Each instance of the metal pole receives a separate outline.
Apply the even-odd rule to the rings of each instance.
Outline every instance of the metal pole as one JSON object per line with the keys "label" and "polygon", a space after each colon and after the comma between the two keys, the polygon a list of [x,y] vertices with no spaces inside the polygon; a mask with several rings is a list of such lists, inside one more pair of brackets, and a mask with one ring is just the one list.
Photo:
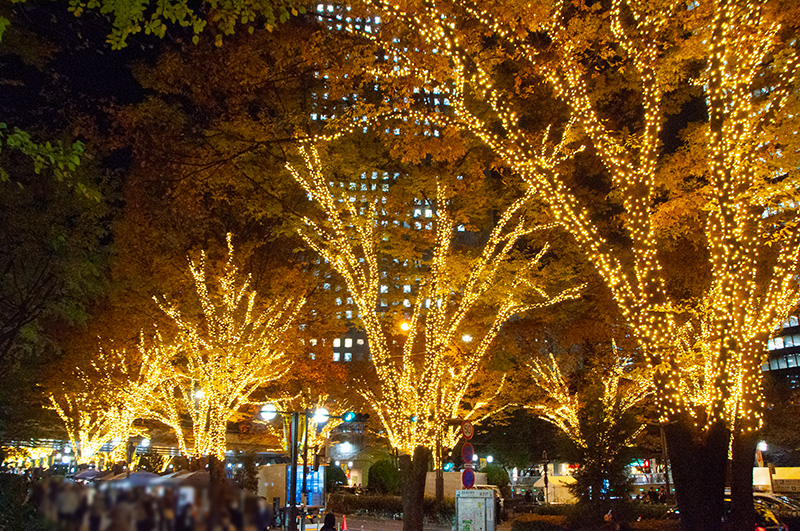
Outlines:
{"label": "metal pole", "polygon": [[290,452],[291,459],[289,479],[289,497],[288,495],[289,505],[288,509],[289,516],[288,531],[297,531],[297,501],[296,496],[297,476],[298,448],[299,412],[292,413]]}
{"label": "metal pole", "polygon": [[307,509],[309,504],[307,486],[308,453],[308,442],[309,420],[308,411],[304,415],[304,445],[303,464],[302,487],[303,502],[302,506],[301,521],[300,530],[305,531],[305,520]]}
{"label": "metal pole", "polygon": [[547,452],[543,450],[543,455],[542,455],[544,462],[544,481],[545,503],[549,505],[548,480],[548,463]]}

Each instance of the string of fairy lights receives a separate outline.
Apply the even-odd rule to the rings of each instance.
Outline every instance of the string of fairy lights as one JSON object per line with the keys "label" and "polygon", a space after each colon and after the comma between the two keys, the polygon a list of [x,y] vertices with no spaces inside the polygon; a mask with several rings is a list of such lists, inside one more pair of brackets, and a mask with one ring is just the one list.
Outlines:
{"label": "string of fairy lights", "polygon": [[[445,126],[457,126],[481,139],[548,204],[555,219],[572,234],[605,281],[653,366],[663,420],[689,415],[701,429],[720,421],[739,432],[759,428],[762,404],[760,367],[766,355],[765,340],[798,301],[797,270],[799,244],[795,218],[783,222],[779,231],[763,213],[767,207],[796,192],[793,182],[776,184],[760,158],[771,139],[763,137],[764,125],[782,109],[795,86],[798,55],[794,44],[778,49],[780,25],[765,15],[762,2],[700,1],[692,5],[691,46],[704,47],[705,66],[698,77],[687,81],[702,87],[710,118],[705,126],[709,184],[704,190],[704,227],[712,281],[690,313],[679,309],[684,302],[671,300],[666,289],[654,219],[658,189],[657,170],[661,161],[660,137],[665,119],[665,88],[674,82],[666,55],[674,46],[669,25],[683,19],[671,16],[687,8],[685,2],[669,1],[658,3],[614,0],[608,15],[620,62],[635,75],[643,125],[634,133],[615,130],[602,118],[590,90],[591,75],[580,53],[585,35],[571,33],[564,0],[555,3],[549,16],[526,26],[490,15],[470,0],[456,0],[446,5],[427,0],[416,5],[412,14],[392,2],[377,1],[386,31],[363,35],[402,60],[401,66],[376,64],[369,72],[378,79],[411,78],[419,87],[434,88],[449,99],[449,115],[405,110],[409,114]],[[538,138],[521,126],[512,96],[493,84],[495,63],[486,50],[471,48],[469,40],[455,29],[459,15],[478,23],[513,58],[534,66],[571,111],[559,138],[551,139],[549,126]],[[631,262],[604,238],[585,206],[569,189],[557,168],[574,153],[577,134],[583,133],[605,166],[624,209],[624,227],[630,239]],[[545,32],[553,44],[546,50],[557,58],[548,61],[528,38],[532,32]],[[757,82],[768,67],[771,78],[768,90],[756,92]],[[401,27],[420,48],[411,53],[406,39],[395,38]],[[428,58],[435,53],[446,58],[447,69]],[[784,206],[784,217],[795,217],[794,207]],[[770,265],[765,259],[772,252],[778,256]]]}
{"label": "string of fairy lights", "polygon": [[[379,198],[375,198],[364,208],[367,197],[359,203],[337,195],[339,189],[325,174],[316,138],[299,143],[303,166],[288,164],[286,168],[322,211],[321,222],[306,217],[300,234],[306,243],[341,275],[358,310],[358,316],[369,340],[371,360],[378,377],[378,388],[364,387],[362,393],[384,427],[392,446],[411,454],[416,447],[436,448],[437,441],[454,443],[455,431],[447,426],[448,420],[462,417],[461,403],[503,323],[514,314],[575,297],[579,286],[550,296],[531,282],[529,273],[545,254],[546,248],[533,260],[518,268],[512,280],[505,286],[498,279],[498,269],[507,263],[512,249],[519,240],[532,231],[521,212],[533,195],[525,194],[504,210],[479,255],[471,261],[468,278],[459,280],[452,277],[454,254],[452,247],[455,224],[448,211],[449,198],[441,182],[437,181],[431,259],[408,257],[418,265],[413,272],[418,289],[404,336],[398,339],[398,323],[388,323],[380,317],[379,298],[381,278]],[[479,302],[485,302],[488,290],[507,290],[500,303],[490,310],[491,321],[473,349],[459,343],[468,320]],[[524,287],[532,288],[542,299],[524,301],[515,294]]]}
{"label": "string of fairy lights", "polygon": [[[206,256],[204,251],[198,260],[189,260],[189,267],[203,314],[202,320],[195,318],[176,303],[156,298],[157,305],[173,322],[177,330],[176,336],[165,340],[161,334],[154,335],[154,351],[171,359],[175,374],[159,387],[161,417],[171,425],[184,412],[188,412],[192,422],[193,442],[191,454],[196,457],[212,454],[223,460],[226,446],[226,426],[232,415],[249,403],[249,399],[258,388],[278,379],[290,369],[291,361],[286,350],[285,336],[305,302],[304,298],[288,298],[275,302],[260,313],[254,310],[258,294],[250,288],[250,277],[241,279],[234,261],[232,235],[228,233],[228,259],[223,273],[217,280],[219,289],[212,294],[206,276]],[[183,433],[175,433],[180,439]]]}
{"label": "string of fairy lights", "polygon": [[[690,312],[668,295],[654,220],[665,109],[667,36],[671,13],[686,8],[684,2],[613,1],[608,16],[620,61],[634,73],[644,125],[625,136],[605,121],[592,95],[589,74],[580,54],[582,36],[570,33],[564,0],[555,3],[551,15],[528,28],[487,14],[469,0],[453,0],[454,12],[431,0],[421,2],[412,14],[385,0],[376,0],[387,21],[397,22],[435,54],[403,46],[390,34],[364,34],[401,60],[400,65],[376,63],[368,72],[383,80],[412,77],[418,86],[436,89],[450,101],[447,115],[404,109],[405,114],[441,126],[457,126],[481,139],[528,185],[527,193],[504,212],[463,285],[455,287],[448,273],[454,222],[448,217],[446,191],[438,187],[433,257],[418,292],[399,357],[393,348],[396,334],[378,314],[381,277],[379,204],[371,202],[365,210],[334,195],[313,139],[301,143],[302,167],[287,167],[328,218],[324,222],[305,217],[304,240],[342,276],[358,308],[380,385],[364,393],[395,447],[408,451],[454,437],[446,421],[464,415],[459,406],[503,323],[513,314],[576,296],[575,288],[551,297],[527,280],[542,254],[518,271],[475,348],[458,347],[460,331],[483,296],[496,286],[497,273],[514,244],[530,232],[519,212],[534,195],[547,203],[555,220],[573,236],[604,280],[650,361],[663,421],[689,414],[702,429],[720,421],[740,432],[758,429],[763,402],[760,367],[766,354],[765,340],[798,302],[797,268],[800,246],[795,207],[786,201],[780,226],[764,214],[766,208],[797,192],[792,180],[776,180],[763,159],[771,140],[763,137],[766,123],[783,109],[794,89],[800,59],[794,45],[780,48],[780,25],[765,14],[763,1],[696,1],[691,44],[703,47],[704,67],[692,82],[701,87],[710,120],[703,126],[706,155],[703,219],[711,281]],[[111,390],[115,385],[98,374],[116,375],[136,384],[122,394],[105,393],[101,405],[91,393],[72,390],[50,397],[82,459],[90,459],[108,439],[129,435],[135,418],[156,418],[174,429],[183,453],[224,455],[226,420],[246,403],[256,388],[283,375],[289,366],[281,342],[305,300],[287,299],[257,313],[255,292],[238,278],[230,235],[228,261],[217,290],[208,289],[204,253],[189,265],[203,313],[200,323],[165,298],[156,301],[178,331],[174,338],[157,333],[139,343],[137,370],[120,350],[99,351],[91,375]],[[566,123],[531,134],[522,123],[513,97],[494,83],[496,59],[474,51],[473,44],[456,29],[455,17],[462,13],[477,22],[517,59],[533,65],[571,112]],[[587,144],[594,148],[621,200],[631,259],[605,239],[584,203],[574,194],[558,169]],[[562,429],[574,431],[573,404],[560,386],[564,380],[554,362],[538,370],[556,405],[540,413]],[[558,60],[546,60],[528,39],[532,31],[547,33]],[[605,382],[607,399],[619,400],[619,373]],[[522,287],[539,293],[542,302],[532,303],[513,296]],[[180,421],[187,413],[192,421],[191,445]],[[763,73],[769,70],[769,86],[755,94]],[[331,137],[357,130],[352,124]],[[632,404],[635,394],[620,403]]]}
{"label": "string of fairy lights", "polygon": [[[227,443],[226,439],[227,423],[248,401],[257,389],[280,378],[289,370],[291,362],[286,350],[286,337],[306,299],[302,297],[281,299],[262,311],[256,311],[257,295],[250,287],[250,277],[241,278],[234,262],[232,235],[227,234],[228,254],[223,273],[213,286],[207,279],[205,251],[198,260],[189,260],[189,267],[202,311],[202,318],[165,298],[155,298],[157,305],[174,323],[176,333],[167,337],[158,330],[148,338],[141,336],[135,356],[123,350],[101,350],[93,360],[89,371],[78,371],[76,376],[83,386],[78,392],[67,390],[51,397],[53,407],[64,421],[80,462],[88,460],[105,444],[112,439],[126,440],[136,433],[132,423],[138,419],[158,420],[171,428],[177,439],[180,452],[196,459],[211,454],[223,460]],[[186,417],[191,420],[191,435],[185,430]]]}
{"label": "string of fairy lights", "polygon": [[125,440],[139,432],[133,425],[135,420],[146,416],[151,393],[162,377],[164,366],[140,348],[134,356],[122,349],[105,349],[101,348],[86,370],[78,368],[73,372],[73,381],[64,385],[62,391],[50,395],[51,407],[60,417],[64,423],[79,464],[95,461],[101,448],[114,439]]}
{"label": "string of fairy lights", "polygon": [[[542,398],[527,407],[562,431],[580,448],[598,447],[598,441],[588,441],[585,432],[585,426],[581,424],[581,411],[588,399],[579,395],[571,386],[554,355],[550,353],[546,359],[534,359],[529,366],[534,385],[542,392]],[[651,376],[648,371],[630,370],[626,361],[619,356],[601,378],[602,392],[601,400],[603,419],[601,425],[592,428],[592,438],[611,439],[611,434],[619,430],[619,423],[626,413],[644,402],[653,392]],[[626,434],[620,445],[599,443],[612,454],[631,444],[643,429],[643,424]]]}

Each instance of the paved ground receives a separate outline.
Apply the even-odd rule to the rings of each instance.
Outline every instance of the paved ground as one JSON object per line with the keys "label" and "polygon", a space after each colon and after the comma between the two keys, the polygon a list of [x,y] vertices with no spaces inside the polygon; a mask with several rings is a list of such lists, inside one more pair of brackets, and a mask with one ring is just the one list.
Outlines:
{"label": "paved ground", "polygon": [[[394,520],[368,519],[366,518],[346,517],[347,531],[402,531],[402,521]],[[426,524],[423,531],[451,531],[451,525],[444,525]],[[505,522],[497,527],[497,531],[511,531],[511,522]],[[342,527],[342,519],[341,515],[337,515],[337,525],[344,531]],[[311,531],[314,527],[309,527],[306,531]]]}

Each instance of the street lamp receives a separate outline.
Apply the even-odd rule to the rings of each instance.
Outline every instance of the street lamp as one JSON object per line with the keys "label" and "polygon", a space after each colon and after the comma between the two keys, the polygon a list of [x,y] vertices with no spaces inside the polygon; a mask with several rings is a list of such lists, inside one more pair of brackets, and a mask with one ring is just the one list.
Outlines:
{"label": "street lamp", "polygon": [[316,410],[312,419],[313,422],[317,424],[323,424],[327,423],[330,418],[330,415],[327,409],[321,407]]}
{"label": "street lamp", "polygon": [[[297,531],[297,478],[299,431],[299,419],[302,414],[305,418],[305,432],[302,492],[308,498],[306,475],[308,466],[307,459],[309,421],[319,424],[325,424],[331,418],[341,418],[345,420],[352,420],[356,416],[351,412],[346,413],[342,416],[331,416],[327,409],[320,407],[313,414],[308,410],[297,412],[279,411],[273,403],[267,403],[261,408],[260,413],[261,419],[267,422],[272,420],[279,414],[292,414],[290,433],[290,460],[288,504],[289,510],[287,527],[289,531]],[[303,526],[306,521],[303,517]],[[308,501],[306,498],[306,506]]]}
{"label": "street lamp", "polygon": [[264,405],[260,411],[260,415],[263,420],[268,422],[272,420],[276,417],[278,412],[276,406],[270,403]]}

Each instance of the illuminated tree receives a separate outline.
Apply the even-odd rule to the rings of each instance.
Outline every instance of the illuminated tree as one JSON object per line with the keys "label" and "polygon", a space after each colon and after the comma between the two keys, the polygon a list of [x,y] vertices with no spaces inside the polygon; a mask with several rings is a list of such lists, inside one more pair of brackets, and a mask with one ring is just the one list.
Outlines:
{"label": "illuminated tree", "polygon": [[190,453],[195,459],[209,454],[220,460],[224,459],[227,423],[246,404],[255,390],[281,377],[291,367],[291,359],[287,352],[286,337],[306,299],[302,297],[281,299],[260,312],[256,306],[256,292],[250,289],[250,278],[241,279],[234,263],[232,237],[228,234],[228,259],[214,289],[206,277],[206,253],[202,253],[198,260],[189,260],[189,267],[201,309],[200,317],[175,302],[156,298],[157,305],[170,318],[176,332],[169,336],[156,334],[152,341],[154,353],[168,361],[170,370],[154,394],[152,416],[173,428],[183,451],[188,448],[180,421],[187,414],[192,421],[192,443]]}
{"label": "illuminated tree", "polygon": [[636,410],[652,393],[652,378],[648,372],[630,366],[622,356],[615,357],[607,369],[599,368],[592,370],[587,381],[576,383],[573,366],[565,377],[566,362],[559,363],[551,352],[546,359],[534,359],[529,366],[538,397],[526,407],[561,430],[576,446],[580,454],[577,493],[580,500],[600,509],[596,514],[604,514],[608,508],[603,505],[613,498],[627,495],[626,461],[623,452],[645,428],[635,414]]}
{"label": "illuminated tree", "polygon": [[[681,512],[686,528],[719,528],[729,433],[734,433],[734,461],[752,461],[753,432],[761,425],[761,365],[765,358],[765,340],[798,301],[797,281],[796,183],[792,134],[797,129],[793,86],[798,59],[791,26],[782,27],[777,18],[780,3],[708,1],[612,2],[610,9],[557,1],[521,10],[459,0],[445,3],[421,2],[408,6],[376,1],[383,14],[384,38],[368,35],[400,61],[370,69],[387,83],[410,78],[422,91],[437,91],[449,100],[449,113],[425,117],[442,125],[457,126],[478,136],[547,203],[555,219],[568,231],[600,273],[655,371],[654,380],[662,419],[667,425]],[[685,298],[672,294],[663,264],[664,220],[675,214],[680,203],[698,219],[699,244],[709,277],[701,292]],[[541,159],[540,141],[553,144],[557,153],[590,146],[610,182],[609,204],[619,211],[625,246],[598,228],[592,205],[569,178],[569,168]],[[685,156],[699,162],[677,178],[669,173],[663,142],[668,114],[675,112],[675,95],[692,89],[705,107],[707,119],[687,131]],[[547,97],[543,80],[563,104],[567,119],[552,118],[555,127],[532,132],[531,107]],[[734,476],[734,494],[748,491],[747,466]],[[733,505],[745,511],[753,504],[741,499]],[[506,78],[509,68],[518,73],[511,83]],[[393,110],[404,100],[391,100]]]}
{"label": "illuminated tree", "polygon": [[163,377],[165,367],[162,360],[152,355],[152,351],[138,349],[135,355],[123,349],[101,349],[87,368],[76,368],[70,380],[62,383],[62,389],[59,393],[49,395],[52,407],[62,419],[75,452],[78,463],[92,462],[101,448],[114,439],[122,441],[123,452],[128,438],[139,431],[132,426],[135,420],[145,417],[149,409],[151,394]]}
{"label": "illuminated tree", "polygon": [[[511,316],[576,296],[576,289],[567,289],[550,296],[537,284],[536,271],[548,248],[544,246],[531,259],[509,260],[516,246],[536,230],[525,215],[532,193],[517,198],[498,214],[483,243],[466,252],[456,244],[457,222],[454,216],[454,185],[444,177],[435,175],[427,211],[410,205],[387,205],[394,184],[373,174],[371,180],[364,176],[346,182],[325,169],[316,146],[308,141],[300,146],[304,166],[286,166],[320,211],[319,217],[305,216],[301,236],[343,278],[357,313],[356,323],[365,330],[376,381],[359,389],[376,414],[392,446],[413,456],[414,470],[420,470],[423,483],[429,453],[451,430],[448,421],[462,417],[462,402],[501,327]],[[402,293],[393,306],[389,302],[389,291]],[[392,258],[391,245],[401,246],[400,258]],[[416,238],[424,242],[417,248],[411,242]],[[404,495],[404,506],[410,502]]]}

